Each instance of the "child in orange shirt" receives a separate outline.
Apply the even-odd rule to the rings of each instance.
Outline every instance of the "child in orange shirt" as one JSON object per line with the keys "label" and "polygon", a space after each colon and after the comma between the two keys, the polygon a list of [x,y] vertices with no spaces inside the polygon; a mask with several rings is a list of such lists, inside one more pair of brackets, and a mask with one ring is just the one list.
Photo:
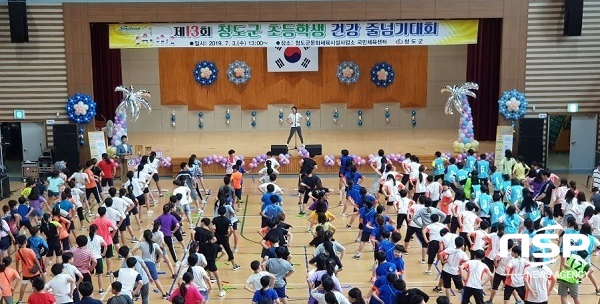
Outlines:
{"label": "child in orange shirt", "polygon": [[234,165],[233,168],[233,172],[231,175],[231,184],[234,190],[234,191],[237,207],[236,211],[239,211],[240,207],[240,202],[242,199],[242,185],[243,175],[238,169],[238,165]]}

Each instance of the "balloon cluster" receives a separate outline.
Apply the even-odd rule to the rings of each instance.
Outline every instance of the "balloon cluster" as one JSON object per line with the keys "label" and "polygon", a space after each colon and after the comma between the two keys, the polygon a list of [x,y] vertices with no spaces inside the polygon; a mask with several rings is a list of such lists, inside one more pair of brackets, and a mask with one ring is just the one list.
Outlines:
{"label": "balloon cluster", "polygon": [[258,167],[259,165],[260,164],[265,162],[269,157],[265,154],[261,154],[252,158],[252,159],[249,165],[249,168],[253,169]]}
{"label": "balloon cluster", "polygon": [[204,114],[203,112],[199,112],[198,115],[198,126],[201,130],[204,126],[203,120]]}
{"label": "balloon cluster", "polygon": [[311,114],[310,110],[307,110],[305,114],[306,114],[306,126],[309,127],[311,126],[311,120],[310,122]]}
{"label": "balloon cluster", "polygon": [[351,61],[344,61],[338,65],[336,74],[340,82],[346,84],[352,84],[357,82],[359,77],[360,77],[360,73],[359,66],[355,63]]}
{"label": "balloon cluster", "polygon": [[[350,158],[351,156],[353,160],[353,164],[357,166],[361,166],[366,164],[367,162],[367,160],[366,160],[360,156],[356,155],[350,155]],[[341,161],[338,163],[341,164]]]}
{"label": "balloon cluster", "polygon": [[87,123],[91,121],[96,115],[96,104],[92,98],[88,95],[80,93],[76,93],[76,94],[68,98],[68,102],[66,108],[67,113],[69,120],[75,123]]}
{"label": "balloon cluster", "polygon": [[176,112],[173,110],[171,113],[171,123],[172,127],[175,127],[176,125]]}
{"label": "balloon cluster", "polygon": [[358,120],[357,122],[358,126],[362,126],[363,124],[362,116],[363,114],[362,110],[360,110],[357,112],[358,116]]}
{"label": "balloon cluster", "polygon": [[252,111],[251,114],[251,125],[252,127],[256,127],[256,119],[257,113],[256,111]]}
{"label": "balloon cluster", "polygon": [[416,127],[417,122],[416,119],[416,110],[413,110],[411,113],[411,124],[413,128]]}
{"label": "balloon cluster", "polygon": [[230,125],[230,121],[231,117],[230,111],[231,110],[227,109],[225,115],[225,121],[226,125]]}
{"label": "balloon cluster", "polygon": [[479,147],[479,142],[474,139],[473,119],[470,106],[466,96],[462,102],[462,106],[459,123],[458,140],[453,143],[454,152],[464,152],[469,149],[472,149],[476,151]]}
{"label": "balloon cluster", "polygon": [[[223,168],[227,167],[227,165],[228,157],[220,155],[210,155],[202,159],[202,163],[207,165],[216,164],[220,164]],[[235,161],[240,160],[242,161],[242,166],[245,165],[244,159],[244,155],[236,155],[234,158]]]}
{"label": "balloon cluster", "polygon": [[227,72],[228,77],[229,81],[237,85],[244,84],[251,78],[251,69],[246,62],[242,61],[235,61],[229,65]]}
{"label": "balloon cluster", "polygon": [[335,125],[338,122],[339,118],[339,110],[336,108],[334,108],[333,113],[333,121]]}
{"label": "balloon cluster", "polygon": [[194,78],[200,85],[205,86],[214,84],[216,82],[218,74],[218,69],[215,64],[209,61],[204,60],[196,64],[194,71],[193,69],[193,74]]}
{"label": "balloon cluster", "polygon": [[279,157],[279,163],[282,165],[288,165],[290,164],[290,160],[291,158],[289,153],[285,154],[279,154],[278,159]]}
{"label": "balloon cluster", "polygon": [[127,133],[127,116],[126,112],[118,112],[115,117],[114,122],[114,134],[112,138],[111,143],[115,147],[121,144],[121,137],[125,135],[126,137]]}
{"label": "balloon cluster", "polygon": [[390,123],[390,116],[391,118],[390,110],[388,106],[386,106],[385,111],[385,115],[384,113],[386,123]]}
{"label": "balloon cluster", "polygon": [[78,132],[79,145],[82,146],[85,144],[84,135],[84,129],[79,127]]}
{"label": "balloon cluster", "polygon": [[503,115],[507,120],[518,120],[524,116],[527,110],[528,103],[524,94],[516,90],[512,90],[503,92],[502,97],[498,100],[499,108],[499,113]]}
{"label": "balloon cluster", "polygon": [[335,156],[333,155],[325,155],[324,158],[324,166],[327,167],[332,167],[334,166],[336,162],[335,161]]}
{"label": "balloon cluster", "polygon": [[378,87],[386,87],[392,83],[393,83],[395,77],[395,73],[392,66],[386,62],[380,62],[375,65],[371,70],[371,81]]}
{"label": "balloon cluster", "polygon": [[304,148],[298,148],[298,153],[300,157],[305,158],[309,157],[310,155],[309,151]]}

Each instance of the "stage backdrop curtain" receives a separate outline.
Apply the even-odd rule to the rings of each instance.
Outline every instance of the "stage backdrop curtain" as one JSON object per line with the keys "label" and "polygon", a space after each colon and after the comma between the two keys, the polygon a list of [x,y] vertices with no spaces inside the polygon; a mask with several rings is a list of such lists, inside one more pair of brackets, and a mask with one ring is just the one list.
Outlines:
{"label": "stage backdrop curtain", "polygon": [[496,131],[496,127],[498,123],[498,108],[500,67],[502,29],[502,19],[482,19],[479,21],[478,44],[468,45],[467,74],[466,78],[468,82],[474,82],[479,84],[479,89],[477,92],[477,99],[471,101],[475,138],[479,141],[495,140]]}
{"label": "stage backdrop curtain", "polygon": [[97,113],[96,120],[100,121],[109,120],[114,120],[115,111],[121,99],[120,94],[114,92],[115,87],[122,84],[121,57],[120,49],[109,49],[108,25],[103,23],[90,23],[92,58],[94,99],[97,104]]}

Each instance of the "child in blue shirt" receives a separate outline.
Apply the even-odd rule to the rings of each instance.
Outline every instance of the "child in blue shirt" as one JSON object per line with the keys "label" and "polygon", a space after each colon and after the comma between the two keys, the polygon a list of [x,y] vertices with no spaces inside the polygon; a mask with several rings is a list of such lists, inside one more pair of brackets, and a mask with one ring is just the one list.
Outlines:
{"label": "child in blue shirt", "polygon": [[522,195],[524,187],[521,184],[517,179],[513,178],[512,180],[511,178],[511,185],[508,192],[510,194],[509,197],[509,201],[512,205],[516,205],[516,206],[520,205],[523,200],[523,195]]}
{"label": "child in blue shirt", "polygon": [[505,213],[505,206],[503,202],[501,201],[501,197],[499,193],[495,193],[492,197],[493,202],[490,207],[491,231],[496,233],[499,222],[499,220]]}
{"label": "child in blue shirt", "polygon": [[441,152],[437,151],[435,153],[435,157],[436,157],[432,163],[434,179],[436,181],[440,179],[444,179],[444,174],[445,168],[444,166],[445,160],[442,156]]}
{"label": "child in blue shirt", "polygon": [[465,170],[466,168],[467,172],[471,172],[475,169],[475,165],[477,161],[476,157],[474,155],[474,150],[470,149],[467,152],[468,156],[466,157],[465,166]]}
{"label": "child in blue shirt", "polygon": [[260,281],[262,288],[259,290],[255,291],[252,301],[253,304],[261,303],[264,299],[269,299],[274,302],[274,301],[278,300],[279,296],[275,290],[269,287],[271,283],[271,276],[263,276],[260,280]]}
{"label": "child in blue shirt", "polygon": [[454,158],[450,158],[449,160],[449,164],[447,168],[444,176],[444,180],[449,182],[451,185],[451,187],[455,187],[454,183],[456,182],[456,176],[459,169],[458,168],[456,164],[456,159]]}
{"label": "child in blue shirt", "polygon": [[495,193],[499,193],[501,192],[502,184],[503,179],[501,171],[497,171],[497,168],[493,165],[490,169],[491,174],[490,179],[492,185],[494,189],[494,195]]}
{"label": "child in blue shirt", "polygon": [[488,219],[489,221],[492,202],[492,196],[489,195],[489,189],[487,185],[482,185],[484,186],[480,186],[481,192],[481,193],[474,201],[479,207],[479,213],[478,215],[483,219]]}
{"label": "child in blue shirt", "polygon": [[511,185],[510,176],[507,174],[503,174],[502,176],[503,180],[501,185],[500,188],[501,194],[502,192],[503,200],[504,202],[509,203],[510,201],[510,197],[506,194],[510,191],[508,191]]}
{"label": "child in blue shirt", "polygon": [[464,164],[462,163],[458,163],[457,166],[458,169],[456,173],[456,180],[455,182],[459,184],[461,187],[462,189],[466,183],[466,181],[469,176],[469,171],[465,170],[464,168]]}

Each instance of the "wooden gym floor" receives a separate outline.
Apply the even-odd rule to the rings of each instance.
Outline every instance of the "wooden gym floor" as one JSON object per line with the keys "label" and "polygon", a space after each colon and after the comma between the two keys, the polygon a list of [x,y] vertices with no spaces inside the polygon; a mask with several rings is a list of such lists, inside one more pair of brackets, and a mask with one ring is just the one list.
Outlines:
{"label": "wooden gym floor", "polygon": [[[252,178],[248,175],[244,180],[244,200],[247,196],[247,201],[240,214],[240,233],[239,252],[235,254],[236,262],[242,266],[241,271],[233,272],[224,258],[217,263],[228,296],[220,299],[214,283],[209,302],[225,302],[235,304],[250,303],[252,294],[243,289],[244,282],[251,273],[250,262],[260,258],[260,237],[256,232],[260,225],[260,219],[258,215],[260,208],[260,197]],[[312,238],[306,230],[309,224],[305,218],[296,216],[298,212],[294,190],[297,178],[290,176],[281,176],[278,184],[284,188],[284,208],[288,216],[286,221],[293,226],[294,239],[290,249],[293,256],[292,261],[296,271],[288,280],[288,293],[291,303],[306,303],[308,292],[306,277],[305,247]],[[352,287],[359,287],[365,295],[370,287],[369,281],[371,260],[369,251],[371,247],[367,244],[362,259],[354,261],[353,256],[358,246],[354,241],[357,234],[356,223],[352,229],[345,229],[347,218],[339,216],[341,209],[337,205],[338,196],[332,193],[330,201],[332,212],[338,217],[333,223],[337,230],[335,238],[347,248],[343,258],[344,270],[338,275],[345,293]],[[431,277],[423,273],[427,266],[419,263],[420,258],[417,241],[412,241],[409,248],[410,254],[405,257],[406,266],[405,279],[409,287],[420,288],[433,297],[440,295],[432,290],[436,283],[436,271]],[[142,212],[143,226],[138,230],[137,224],[133,224],[134,231],[141,237],[142,229],[150,229],[152,221],[160,214],[161,207],[167,200],[167,194],[154,209],[155,213],[149,216]],[[584,280],[580,291],[582,303],[598,302],[598,299],[589,280]],[[167,273],[159,276],[161,283],[168,289],[173,282],[167,267],[163,262],[159,270]],[[206,186],[215,193],[222,182],[219,177],[206,178]],[[330,175],[323,177],[324,185],[332,189],[337,189],[337,179]],[[572,175],[566,177],[577,181],[581,189],[584,189],[586,175]],[[151,285],[151,300],[161,304],[160,293],[152,292],[155,288]],[[161,186],[171,190],[171,182],[169,178],[161,178]],[[110,292],[99,296],[96,290],[94,297],[105,302],[110,296]],[[549,300],[551,304],[561,303],[555,291]],[[214,200],[209,200],[206,215],[212,216],[211,206]],[[184,255],[183,250],[176,244],[179,260]],[[11,190],[20,189],[21,183],[11,183]],[[365,186],[370,186],[373,180],[372,175],[364,181]],[[501,293],[495,297],[494,303],[502,303]],[[600,265],[600,259],[594,255],[592,262],[596,265]],[[459,303],[460,299],[456,296],[451,299],[451,303]],[[103,276],[104,286],[108,286],[110,280]],[[113,263],[113,269],[121,264],[116,259]],[[313,248],[307,248],[309,259]],[[600,277],[600,271],[596,271],[596,277]],[[127,245],[132,246],[131,242],[127,239]],[[428,302],[435,303],[435,297]],[[183,227],[189,228],[188,224],[184,223]],[[553,265],[553,269],[558,269],[558,265]],[[484,290],[489,295],[489,287]],[[404,235],[405,226],[401,230]],[[77,234],[82,233],[77,228]],[[16,191],[13,198],[18,195]],[[599,269],[594,266],[594,271]],[[6,204],[6,199],[2,202]]]}

